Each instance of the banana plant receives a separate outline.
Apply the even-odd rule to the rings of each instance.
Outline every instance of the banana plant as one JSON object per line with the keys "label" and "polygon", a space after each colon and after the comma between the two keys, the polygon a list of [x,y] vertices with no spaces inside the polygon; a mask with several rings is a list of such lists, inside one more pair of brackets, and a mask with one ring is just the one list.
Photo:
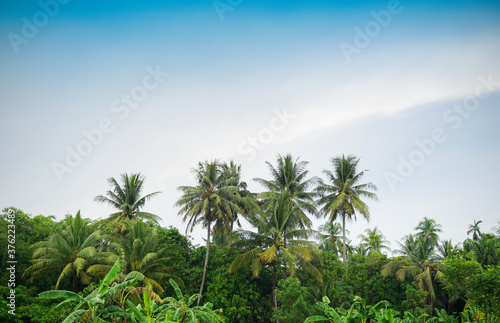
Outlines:
{"label": "banana plant", "polygon": [[319,322],[323,321],[339,323],[351,323],[360,322],[360,314],[355,310],[356,300],[349,310],[339,309],[335,309],[329,306],[330,302],[329,298],[323,295],[322,302],[317,302],[317,304],[326,316],[317,315],[308,317],[303,323],[315,322]]}
{"label": "banana plant", "polygon": [[137,287],[131,290],[129,293],[139,294],[143,294],[143,301],[144,307],[142,304],[134,305],[130,300],[126,300],[129,310],[132,314],[132,320],[141,323],[153,323],[160,322],[153,316],[158,313],[165,307],[158,304],[163,304],[163,300],[152,290],[152,286],[147,286],[146,288],[142,287]]}
{"label": "banana plant", "polygon": [[376,322],[381,323],[397,323],[401,322],[401,319],[396,317],[394,314],[393,309],[381,309],[380,311],[376,312],[376,316],[375,318]]}
{"label": "banana plant", "polygon": [[366,300],[358,296],[355,296],[354,301],[350,308],[347,310],[340,308],[334,309],[329,306],[330,302],[329,297],[323,296],[323,302],[316,302],[326,316],[322,316],[318,315],[307,318],[303,323],[312,322],[327,321],[331,322],[354,323],[365,323],[376,317],[380,311],[386,310],[390,304],[386,301],[382,301],[374,305],[366,305]]}
{"label": "banana plant", "polygon": [[63,323],[79,322],[82,321],[93,323],[99,323],[106,322],[103,318],[124,317],[131,316],[121,308],[113,305],[102,308],[107,298],[114,293],[136,284],[138,279],[126,277],[122,283],[111,285],[118,273],[121,265],[120,260],[117,260],[106,276],[99,284],[97,288],[85,297],[73,292],[61,290],[55,290],[43,292],[39,294],[39,298],[66,298],[58,306],[71,302],[78,302],[72,312],[64,319]]}
{"label": "banana plant", "polygon": [[173,279],[168,279],[174,290],[177,298],[172,297],[168,297],[163,300],[164,305],[161,306],[161,311],[156,318],[162,318],[162,322],[172,323],[173,322],[191,322],[195,323],[198,322],[215,323],[222,322],[222,319],[220,315],[220,310],[212,310],[213,305],[209,301],[202,306],[191,306],[196,300],[201,299],[202,295],[198,294],[194,294],[189,297],[183,295],[180,289]]}
{"label": "banana plant", "polygon": [[431,323],[458,323],[459,321],[452,315],[448,315],[446,311],[443,309],[440,310],[436,309],[435,309],[437,316],[432,318],[428,321],[426,322]]}
{"label": "banana plant", "polygon": [[412,314],[410,312],[406,312],[405,311],[403,321],[402,319],[401,323],[420,323],[425,322],[426,317],[430,315],[427,314],[423,314],[417,317],[416,317]]}

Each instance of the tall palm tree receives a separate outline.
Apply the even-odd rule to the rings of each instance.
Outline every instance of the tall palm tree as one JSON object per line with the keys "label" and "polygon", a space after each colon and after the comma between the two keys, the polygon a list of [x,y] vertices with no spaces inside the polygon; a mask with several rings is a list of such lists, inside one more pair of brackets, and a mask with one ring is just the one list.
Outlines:
{"label": "tall palm tree", "polygon": [[481,232],[479,226],[483,221],[481,220],[478,221],[474,220],[474,223],[470,225],[469,225],[468,229],[467,234],[468,235],[472,233],[473,241],[477,241],[480,236],[481,236]]}
{"label": "tall palm tree", "polygon": [[401,260],[392,260],[383,267],[381,271],[382,276],[386,277],[395,274],[396,278],[402,282],[409,278],[414,280],[414,281],[422,291],[428,292],[428,302],[430,303],[431,315],[432,317],[433,306],[435,299],[435,293],[434,289],[436,277],[440,275],[436,262],[434,251],[433,241],[424,237],[416,238],[412,235],[405,236],[405,242],[401,244],[403,248],[399,252],[406,258]]}
{"label": "tall palm tree", "polygon": [[441,260],[450,259],[454,256],[458,255],[459,246],[457,245],[453,245],[451,238],[450,240],[443,240],[439,246],[438,247],[439,257]]}
{"label": "tall palm tree", "polygon": [[120,211],[111,214],[108,218],[108,221],[117,228],[117,231],[123,232],[124,226],[123,221],[127,219],[132,221],[145,220],[149,220],[157,223],[160,217],[151,213],[141,211],[147,201],[154,196],[161,192],[150,193],[144,196],[141,195],[145,178],[138,173],[129,176],[126,172],[120,175],[122,184],[121,186],[116,179],[111,177],[107,180],[113,189],[106,192],[106,196],[100,195],[95,198],[95,201],[109,204]]}
{"label": "tall palm tree", "polygon": [[273,193],[268,203],[262,207],[258,214],[249,217],[249,221],[258,231],[237,230],[237,234],[240,238],[234,243],[235,247],[241,247],[248,250],[235,258],[229,269],[230,274],[243,267],[250,267],[254,276],[258,277],[266,264],[271,266],[273,281],[272,291],[274,305],[277,309],[277,301],[275,292],[277,279],[277,272],[280,262],[284,262],[287,274],[294,275],[296,269],[299,265],[321,281],[321,273],[310,263],[313,258],[316,248],[315,244],[307,239],[313,231],[309,229],[297,228],[297,222],[295,218],[304,216],[300,207],[293,202],[294,198],[289,196],[289,191],[281,194]]}
{"label": "tall palm tree", "polygon": [[413,253],[416,245],[416,239],[414,234],[409,234],[403,237],[403,242],[397,242],[399,245],[401,249],[397,250],[395,250],[395,252],[401,255],[407,255]]}
{"label": "tall palm tree", "polygon": [[360,159],[353,156],[343,156],[330,159],[334,170],[333,171],[327,170],[323,171],[327,178],[327,183],[320,179],[316,191],[320,197],[316,204],[323,205],[321,210],[325,217],[329,217],[330,223],[338,218],[342,218],[343,235],[343,261],[344,269],[346,266],[346,244],[345,225],[346,219],[356,219],[356,211],[360,213],[368,222],[370,218],[369,206],[361,200],[362,197],[377,200],[377,195],[373,193],[369,190],[377,191],[377,187],[373,183],[359,184],[359,182],[364,175],[364,171],[357,173],[357,166]]}
{"label": "tall palm tree", "polygon": [[500,241],[494,238],[493,234],[483,234],[479,240],[472,242],[472,246],[471,250],[474,258],[484,269],[487,266],[495,266],[500,265]]}
{"label": "tall palm tree", "polygon": [[277,158],[277,165],[275,168],[271,163],[267,162],[266,163],[270,169],[272,180],[267,180],[260,178],[255,178],[254,180],[263,186],[269,191],[261,193],[258,197],[262,199],[266,199],[275,194],[287,192],[289,197],[290,198],[294,198],[296,203],[305,211],[312,214],[316,214],[317,212],[314,205],[314,201],[312,194],[309,190],[319,180],[315,177],[307,178],[309,172],[306,168],[309,162],[305,161],[299,161],[298,157],[295,161],[290,153],[284,156],[278,155]]}
{"label": "tall palm tree", "polygon": [[366,235],[360,234],[359,236],[361,240],[361,244],[368,249],[370,254],[377,253],[381,253],[383,249],[390,251],[390,248],[386,245],[390,243],[385,238],[385,237],[378,228],[377,226],[373,229],[369,229],[369,228],[365,230]]}
{"label": "tall palm tree", "polygon": [[139,272],[145,276],[144,280],[152,286],[155,290],[163,291],[162,285],[172,278],[182,285],[182,280],[173,274],[173,263],[184,260],[175,254],[177,247],[170,245],[165,245],[160,248],[158,234],[155,228],[149,228],[141,221],[136,222],[126,221],[124,223],[127,229],[127,233],[125,237],[121,236],[117,237],[117,242],[112,243],[109,247],[109,251],[100,253],[96,255],[96,264],[91,265],[87,270],[88,274],[102,278],[107,274],[117,260],[121,257],[121,271],[120,273],[123,277],[132,272]]}
{"label": "tall palm tree", "polygon": [[242,201],[236,186],[228,184],[226,176],[222,170],[221,163],[217,160],[209,162],[207,161],[199,162],[197,167],[192,170],[194,174],[197,182],[197,186],[181,186],[177,188],[183,193],[174,205],[181,207],[178,215],[184,215],[183,221],[187,223],[186,233],[197,225],[200,224],[207,229],[206,252],[201,285],[199,294],[203,295],[203,290],[204,286],[209,255],[210,244],[213,228],[221,230],[221,228],[227,228],[227,223],[234,221],[234,213],[243,214],[244,212],[240,205]]}
{"label": "tall palm tree", "polygon": [[493,227],[492,229],[494,233],[497,238],[500,238],[500,221],[498,221],[498,225],[497,227]]}
{"label": "tall palm tree", "polygon": [[422,221],[421,220],[415,229],[418,232],[414,235],[418,239],[424,239],[429,240],[429,245],[433,248],[438,246],[439,238],[438,232],[442,232],[440,224],[437,224],[435,220],[425,217]]}
{"label": "tall palm tree", "polygon": [[338,256],[339,250],[342,249],[342,244],[341,240],[342,236],[341,234],[342,230],[342,226],[338,223],[328,222],[318,228],[318,236],[320,240],[320,246],[323,251],[327,250],[331,251]]}
{"label": "tall palm tree", "polygon": [[58,289],[61,283],[68,278],[72,278],[72,290],[76,292],[78,280],[85,285],[90,283],[93,278],[84,271],[90,259],[96,255],[96,251],[95,246],[101,238],[99,231],[90,232],[90,230],[82,219],[79,211],[75,214],[75,218],[71,220],[66,228],[51,235],[48,240],[35,243],[31,248],[34,248],[32,264],[22,275],[30,277],[28,281],[41,277],[49,273],[61,272],[54,288]]}
{"label": "tall palm tree", "polygon": [[237,202],[239,209],[243,211],[242,213],[232,211],[232,216],[229,216],[227,221],[218,224],[224,224],[225,227],[214,230],[221,236],[219,240],[226,240],[230,245],[231,241],[230,237],[234,229],[234,224],[241,228],[241,224],[238,217],[241,215],[245,217],[255,206],[256,201],[254,200],[255,196],[248,190],[246,182],[241,180],[241,165],[237,164],[232,160],[228,163],[221,163],[221,173],[222,171],[221,179],[224,183],[225,186],[233,186],[237,189],[238,195],[240,198]]}

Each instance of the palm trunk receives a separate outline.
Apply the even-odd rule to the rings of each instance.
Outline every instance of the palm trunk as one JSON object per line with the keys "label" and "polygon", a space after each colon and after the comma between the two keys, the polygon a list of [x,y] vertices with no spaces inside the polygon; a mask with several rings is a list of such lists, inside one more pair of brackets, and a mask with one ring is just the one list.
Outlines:
{"label": "palm trunk", "polygon": [[[273,280],[272,293],[275,310],[277,310],[278,306],[277,307],[276,289],[276,274],[277,268],[276,261],[274,261],[273,264],[273,270],[272,272],[273,276]],[[279,323],[279,321],[280,320],[276,319],[276,323]]]}
{"label": "palm trunk", "polygon": [[345,225],[345,214],[342,215],[343,225],[342,227],[343,231],[343,264],[345,270],[346,268],[346,242]]}
{"label": "palm trunk", "polygon": [[74,290],[72,291],[76,293],[77,292],[76,288],[77,282],[77,274],[78,273],[74,272],[72,286],[73,284],[72,289]]}
{"label": "palm trunk", "polygon": [[232,217],[231,222],[230,229],[230,233],[228,234],[227,239],[229,239],[228,244],[230,248],[232,244],[232,240],[231,237],[233,232],[234,224],[234,220]]}
{"label": "palm trunk", "polygon": [[[206,251],[205,261],[203,271],[202,280],[200,289],[199,294],[202,295],[205,281],[207,268],[208,261],[209,257],[210,239],[210,230],[211,222],[209,219],[208,223],[207,232]],[[199,305],[201,300],[201,298],[198,298],[197,303],[197,305]]]}

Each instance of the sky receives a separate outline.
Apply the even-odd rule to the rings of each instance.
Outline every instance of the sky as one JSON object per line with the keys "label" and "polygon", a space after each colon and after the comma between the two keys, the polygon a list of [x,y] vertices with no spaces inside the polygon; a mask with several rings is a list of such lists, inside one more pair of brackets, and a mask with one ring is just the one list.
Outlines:
{"label": "sky", "polygon": [[[359,234],[377,225],[395,250],[398,242],[426,216],[442,225],[441,237],[459,243],[465,239],[469,223],[482,219],[481,229],[489,233],[500,219],[496,204],[500,174],[500,126],[500,3],[496,1],[262,1],[237,0],[203,1],[78,1],[62,0],[0,1],[0,164],[2,172],[0,207],[17,207],[30,214],[54,215],[58,219],[81,210],[83,217],[104,218],[114,210],[93,200],[110,189],[107,178],[138,172],[145,176],[144,193],[162,191],[147,203],[145,210],[162,217],[161,226],[174,226],[184,233],[186,226],[174,205],[180,196],[179,185],[196,185],[191,169],[200,161],[216,159],[241,163],[243,179],[255,193],[263,190],[252,178],[271,178],[265,161],[275,165],[278,154],[289,154],[308,162],[309,175],[322,177],[322,170],[331,168],[330,158],[345,154],[360,157],[360,170],[368,170],[362,180],[376,184],[378,201],[368,201],[372,220],[361,217],[347,225],[353,245],[359,243]],[[191,233],[194,243],[203,244],[204,229],[198,226]],[[327,220],[323,217],[313,220],[315,229]]]}

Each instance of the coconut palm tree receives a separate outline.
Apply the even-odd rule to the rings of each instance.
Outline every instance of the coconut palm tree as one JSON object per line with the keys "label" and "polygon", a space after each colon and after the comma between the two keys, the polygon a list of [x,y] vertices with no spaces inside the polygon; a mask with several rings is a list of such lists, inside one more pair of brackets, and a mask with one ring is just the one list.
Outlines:
{"label": "coconut palm tree", "polygon": [[339,250],[343,249],[342,248],[342,236],[341,234],[342,230],[342,226],[338,223],[328,222],[318,228],[318,236],[320,240],[320,248],[324,251],[328,250],[333,252],[334,254],[338,256]]}
{"label": "coconut palm tree", "polygon": [[300,205],[301,209],[311,214],[316,214],[317,212],[314,204],[314,200],[312,194],[309,190],[319,180],[315,177],[307,178],[309,172],[306,168],[309,162],[305,161],[299,161],[298,157],[295,161],[290,153],[284,156],[278,155],[277,158],[277,165],[275,168],[271,163],[266,162],[271,173],[272,180],[267,180],[259,178],[254,178],[255,181],[264,186],[267,191],[259,194],[258,198],[265,200],[274,194],[287,192],[289,198],[294,198],[297,205]]}
{"label": "coconut palm tree", "polygon": [[366,235],[360,234],[359,237],[361,240],[361,245],[368,248],[370,254],[377,253],[381,253],[383,249],[390,251],[390,248],[386,245],[390,243],[385,238],[385,237],[378,228],[377,226],[373,229],[369,229],[369,228],[365,230]]}
{"label": "coconut palm tree", "polygon": [[109,204],[119,211],[109,215],[108,220],[119,232],[123,232],[124,227],[123,222],[125,220],[135,221],[144,220],[148,220],[156,223],[161,218],[154,214],[142,211],[141,210],[147,201],[161,192],[150,193],[144,196],[141,195],[145,178],[138,173],[129,176],[127,173],[121,174],[121,186],[116,179],[111,177],[107,180],[113,189],[106,192],[106,196],[100,195],[95,198],[95,201]]}
{"label": "coconut palm tree", "polygon": [[435,220],[425,217],[422,221],[421,220],[415,229],[419,231],[415,234],[416,239],[424,239],[429,240],[429,245],[433,248],[438,246],[439,238],[438,232],[442,232],[440,224],[437,224]]}
{"label": "coconut palm tree", "polygon": [[494,233],[497,238],[500,238],[500,221],[498,221],[498,225],[497,227],[493,227],[492,229]]}
{"label": "coconut palm tree", "polygon": [[96,259],[97,263],[92,265],[87,269],[87,273],[92,276],[103,277],[107,274],[113,265],[122,255],[120,276],[125,276],[132,272],[139,272],[145,276],[144,281],[149,284],[157,291],[163,291],[162,285],[169,279],[172,278],[182,285],[182,280],[173,274],[174,269],[171,267],[175,262],[184,261],[181,257],[177,256],[177,247],[170,245],[165,245],[160,248],[158,234],[155,228],[148,228],[142,221],[136,222],[126,221],[125,224],[127,233],[125,237],[121,236],[117,237],[117,242],[113,242],[109,247],[109,251],[97,254]]}
{"label": "coconut palm tree", "polygon": [[484,269],[488,266],[495,266],[500,265],[500,241],[494,238],[493,234],[483,234],[479,240],[472,242],[471,250],[474,258]]}
{"label": "coconut palm tree", "polygon": [[265,266],[270,264],[273,278],[272,291],[274,305],[277,309],[277,301],[275,291],[276,287],[278,267],[283,263],[287,274],[294,275],[296,269],[299,265],[321,281],[321,273],[310,263],[313,258],[316,248],[315,244],[307,239],[313,230],[302,228],[297,228],[297,217],[304,217],[303,210],[293,202],[295,197],[290,197],[288,191],[280,194],[275,193],[270,196],[269,203],[263,205],[258,214],[249,216],[249,221],[258,231],[238,230],[236,234],[239,238],[234,246],[247,250],[235,258],[229,269],[230,274],[243,267],[250,267],[254,276],[258,277]]}
{"label": "coconut palm tree", "polygon": [[346,243],[345,226],[346,219],[351,220],[356,218],[356,212],[358,212],[369,222],[370,216],[368,205],[360,199],[363,197],[378,200],[376,195],[369,190],[377,191],[377,187],[373,183],[360,184],[359,182],[364,175],[364,171],[357,173],[357,167],[359,159],[352,156],[347,156],[342,155],[341,157],[332,158],[331,160],[333,171],[327,170],[323,171],[327,178],[327,183],[320,179],[315,191],[320,197],[316,204],[323,205],[321,211],[325,217],[329,217],[330,223],[340,217],[342,219],[343,237],[343,261],[344,269],[346,266]]}
{"label": "coconut palm tree", "polygon": [[433,306],[435,299],[434,287],[436,278],[441,274],[437,267],[436,260],[434,253],[434,247],[431,239],[425,239],[425,237],[416,238],[412,235],[405,236],[405,242],[402,244],[403,248],[399,251],[405,258],[401,260],[392,260],[383,267],[381,272],[382,276],[386,277],[395,274],[396,278],[402,282],[408,279],[412,279],[422,291],[428,292],[428,301],[430,305],[432,317]]}
{"label": "coconut palm tree", "polygon": [[453,245],[451,238],[450,240],[443,240],[439,246],[438,247],[439,259],[443,260],[447,259],[451,259],[454,256],[458,255],[459,246],[457,245]]}
{"label": "coconut palm tree", "polygon": [[72,278],[72,290],[76,292],[78,287],[78,281],[85,285],[90,283],[93,278],[85,272],[86,267],[91,259],[95,256],[97,252],[95,246],[101,239],[99,231],[91,232],[81,217],[79,210],[74,217],[69,219],[69,224],[62,230],[56,232],[49,237],[48,240],[35,243],[32,247],[34,250],[33,254],[32,265],[26,269],[23,275],[29,277],[28,281],[31,282],[35,279],[54,272],[61,272],[54,288],[58,289],[61,283],[68,278]]}
{"label": "coconut palm tree", "polygon": [[232,211],[232,216],[228,216],[227,221],[219,221],[216,223],[219,227],[213,229],[217,236],[214,236],[214,242],[216,238],[220,243],[221,247],[223,245],[231,244],[231,235],[234,229],[234,224],[241,228],[239,217],[241,216],[245,217],[256,205],[255,196],[247,188],[247,183],[241,180],[241,165],[237,164],[232,160],[228,163],[221,163],[221,181],[223,181],[225,186],[232,186],[236,187],[238,193],[237,195],[242,198],[236,202],[242,212],[241,213]]}
{"label": "coconut palm tree", "polygon": [[227,223],[234,221],[234,214],[244,214],[244,210],[241,207],[242,199],[239,195],[238,188],[229,183],[219,161],[209,161],[199,162],[197,167],[193,169],[198,186],[181,186],[178,188],[183,194],[174,205],[181,207],[178,215],[184,215],[183,221],[187,223],[186,233],[200,223],[207,231],[205,260],[199,294],[203,295],[203,291],[209,257],[210,244],[212,232],[214,228],[221,230],[228,227]]}
{"label": "coconut palm tree", "polygon": [[481,235],[481,232],[479,226],[483,221],[481,220],[477,221],[475,219],[473,224],[469,225],[468,229],[467,234],[468,235],[472,233],[472,237],[473,241],[477,241]]}

